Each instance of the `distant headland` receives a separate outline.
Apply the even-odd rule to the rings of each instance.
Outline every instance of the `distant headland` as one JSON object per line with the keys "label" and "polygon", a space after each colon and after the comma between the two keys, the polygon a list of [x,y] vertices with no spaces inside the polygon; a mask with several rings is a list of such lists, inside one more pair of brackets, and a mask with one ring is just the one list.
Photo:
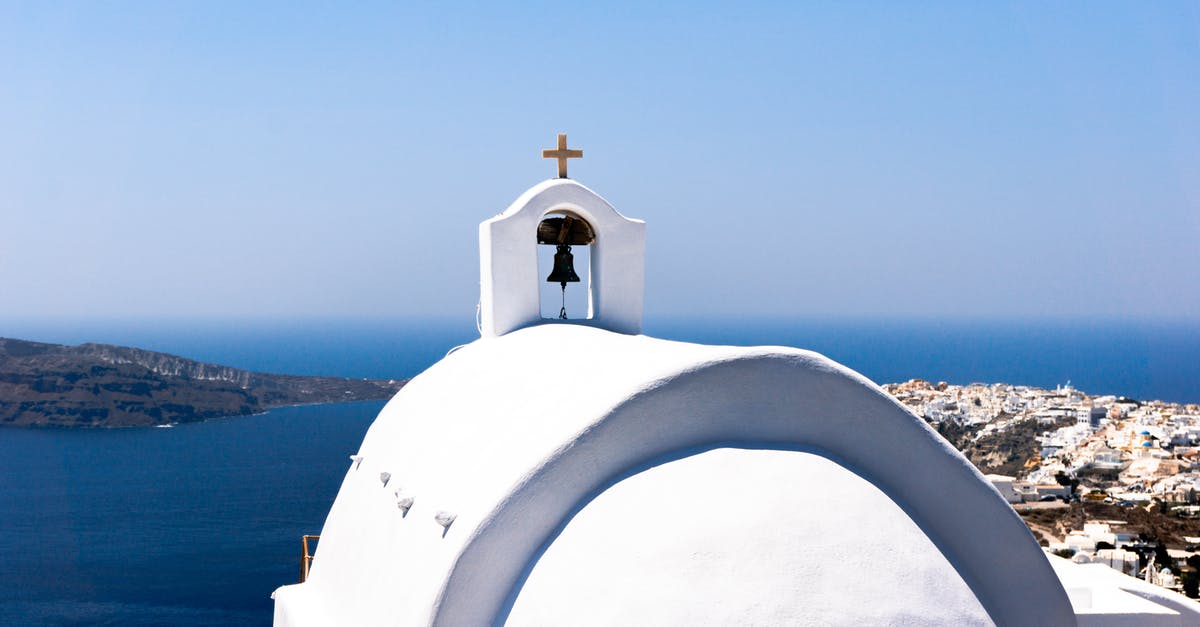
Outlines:
{"label": "distant headland", "polygon": [[0,426],[110,427],[151,426],[200,421],[211,418],[254,414],[278,406],[384,399],[392,396],[407,381],[265,374],[191,360],[172,355],[134,348],[92,343],[70,346],[0,338]]}

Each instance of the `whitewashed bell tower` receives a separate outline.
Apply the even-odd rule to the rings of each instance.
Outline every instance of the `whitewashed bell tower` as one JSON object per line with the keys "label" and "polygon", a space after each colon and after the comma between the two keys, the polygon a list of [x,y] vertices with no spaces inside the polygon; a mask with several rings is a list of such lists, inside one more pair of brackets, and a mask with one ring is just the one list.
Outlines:
{"label": "whitewashed bell tower", "polygon": [[481,273],[480,320],[482,337],[496,337],[524,327],[551,322],[541,316],[537,254],[539,228],[548,215],[563,215],[584,223],[580,227],[588,232],[591,246],[591,275],[581,278],[589,293],[587,317],[567,321],[627,334],[639,334],[642,326],[644,290],[645,222],[622,215],[609,203],[589,188],[567,177],[567,158],[582,158],[582,151],[566,149],[566,134],[560,134],[558,148],[543,151],[543,157],[557,159],[559,178],[547,180],[527,190],[500,214],[481,223],[479,228]]}

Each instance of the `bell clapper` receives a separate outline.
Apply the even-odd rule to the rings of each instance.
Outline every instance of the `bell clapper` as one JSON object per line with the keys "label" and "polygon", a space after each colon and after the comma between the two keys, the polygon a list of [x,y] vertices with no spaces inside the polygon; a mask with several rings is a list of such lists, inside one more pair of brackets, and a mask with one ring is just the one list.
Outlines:
{"label": "bell clapper", "polygon": [[565,294],[566,282],[561,282],[562,296],[562,304],[559,315],[559,319],[566,320],[567,316],[565,306]]}

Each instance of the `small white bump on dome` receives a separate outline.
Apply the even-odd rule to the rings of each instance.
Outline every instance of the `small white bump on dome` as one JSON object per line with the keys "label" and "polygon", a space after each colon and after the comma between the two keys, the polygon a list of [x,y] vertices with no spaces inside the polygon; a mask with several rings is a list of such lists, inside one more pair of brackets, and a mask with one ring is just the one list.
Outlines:
{"label": "small white bump on dome", "polygon": [[409,511],[412,507],[414,503],[414,496],[403,494],[402,490],[398,489],[395,494],[397,499],[397,508],[402,511],[402,516],[406,516]]}
{"label": "small white bump on dome", "polygon": [[391,473],[387,472],[380,472],[380,479],[384,487],[386,487],[391,477]]}
{"label": "small white bump on dome", "polygon": [[445,511],[439,511],[435,513],[434,518],[435,522],[447,530],[456,519],[456,515]]}
{"label": "small white bump on dome", "polygon": [[350,455],[349,458],[354,464],[354,469],[356,470],[360,467],[363,460],[364,460],[364,456],[360,455]]}

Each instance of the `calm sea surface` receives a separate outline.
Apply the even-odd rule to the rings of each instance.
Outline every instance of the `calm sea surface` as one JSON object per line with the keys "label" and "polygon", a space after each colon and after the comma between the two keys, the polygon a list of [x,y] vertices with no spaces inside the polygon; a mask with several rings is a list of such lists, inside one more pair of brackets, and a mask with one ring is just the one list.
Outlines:
{"label": "calm sea surface", "polygon": [[[267,625],[271,619],[270,591],[298,579],[301,534],[319,532],[349,461],[383,402],[282,408],[263,415],[162,428],[81,431],[0,428],[0,625],[74,624],[141,625]],[[655,336],[708,343],[792,345],[819,351],[882,383],[916,377],[960,383],[1000,381],[1051,387],[1069,381],[1085,392],[1200,403],[1200,327],[1194,324],[845,322],[691,322],[675,320],[648,323],[646,332]],[[32,321],[0,323],[0,336],[65,343],[95,341],[137,346],[259,371],[387,378],[414,376],[454,347],[477,337],[471,320],[457,321],[352,322],[54,323]]]}

